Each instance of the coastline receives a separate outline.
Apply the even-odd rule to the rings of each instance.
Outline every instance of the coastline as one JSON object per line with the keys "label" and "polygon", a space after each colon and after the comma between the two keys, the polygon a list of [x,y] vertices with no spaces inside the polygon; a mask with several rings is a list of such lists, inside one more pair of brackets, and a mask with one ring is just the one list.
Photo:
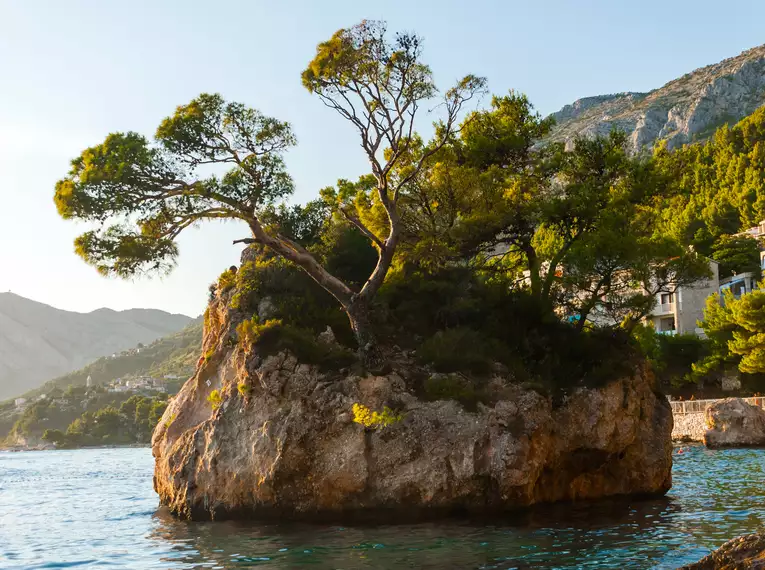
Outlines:
{"label": "coastline", "polygon": [[0,452],[13,452],[36,451],[68,450],[89,449],[103,449],[126,448],[151,448],[151,443],[132,443],[130,444],[117,444],[95,445],[85,446],[63,447],[60,448],[53,445],[23,446],[18,446],[0,447]]}

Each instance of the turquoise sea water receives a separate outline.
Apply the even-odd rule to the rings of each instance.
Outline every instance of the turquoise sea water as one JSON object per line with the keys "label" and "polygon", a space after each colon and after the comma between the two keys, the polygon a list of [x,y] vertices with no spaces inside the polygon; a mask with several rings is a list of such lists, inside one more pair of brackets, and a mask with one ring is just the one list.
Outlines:
{"label": "turquoise sea water", "polygon": [[160,509],[152,487],[152,460],[149,448],[138,448],[8,453],[0,451],[0,569],[85,568],[136,569],[247,568],[251,567],[336,569],[445,568],[503,569],[516,568],[617,568],[622,569],[673,568],[698,559],[731,537],[765,527],[765,450],[709,451],[697,445],[675,455],[674,487],[665,500],[615,502],[545,508],[492,520],[451,520],[437,523],[388,526],[360,526],[236,523],[191,523],[177,520]]}

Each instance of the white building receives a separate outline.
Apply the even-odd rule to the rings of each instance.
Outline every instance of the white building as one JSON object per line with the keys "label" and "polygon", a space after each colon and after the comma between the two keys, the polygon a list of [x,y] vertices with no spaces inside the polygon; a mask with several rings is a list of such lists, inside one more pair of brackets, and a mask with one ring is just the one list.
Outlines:
{"label": "white building", "polygon": [[29,401],[25,398],[16,398],[14,401],[14,405],[18,408],[23,406]]}
{"label": "white building", "polygon": [[758,289],[758,276],[750,272],[744,272],[746,273],[737,274],[720,280],[720,285],[719,289],[721,294],[726,290],[730,290],[735,298],[739,298],[744,294],[749,293],[757,289]]}
{"label": "white building", "polygon": [[712,277],[708,279],[703,279],[691,285],[677,287],[672,293],[661,293],[656,296],[656,304],[653,310],[646,320],[652,323],[655,330],[662,334],[695,334],[699,336],[704,336],[704,330],[698,326],[698,321],[703,321],[706,301],[709,296],[718,292],[720,288],[719,271],[719,263],[709,259],[709,266]]}

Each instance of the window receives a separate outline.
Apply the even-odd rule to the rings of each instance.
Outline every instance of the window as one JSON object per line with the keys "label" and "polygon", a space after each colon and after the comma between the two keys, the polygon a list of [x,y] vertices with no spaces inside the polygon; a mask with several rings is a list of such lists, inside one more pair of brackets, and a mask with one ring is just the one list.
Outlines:
{"label": "window", "polygon": [[659,324],[659,332],[669,332],[675,330],[675,321],[674,317],[664,318],[660,319]]}
{"label": "window", "polygon": [[674,302],[674,297],[672,293],[662,293],[661,296],[661,304],[664,305],[670,304]]}
{"label": "window", "polygon": [[738,297],[747,292],[746,281],[742,280],[736,282],[731,285],[731,289],[735,297]]}

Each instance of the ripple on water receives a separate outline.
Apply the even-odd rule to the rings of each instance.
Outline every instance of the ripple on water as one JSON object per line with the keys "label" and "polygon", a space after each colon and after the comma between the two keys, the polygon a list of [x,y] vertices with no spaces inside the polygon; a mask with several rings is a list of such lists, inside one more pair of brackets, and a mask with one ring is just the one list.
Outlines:
{"label": "ripple on water", "polygon": [[0,569],[99,567],[140,569],[247,568],[260,566],[274,568],[474,568],[478,569],[547,568],[620,569],[673,568],[698,559],[730,537],[760,529],[765,519],[761,488],[765,475],[765,450],[734,450],[712,451],[694,445],[675,457],[674,487],[665,499],[636,502],[610,502],[571,506],[556,505],[491,520],[458,520],[412,525],[354,526],[289,524],[191,523],[176,520],[158,507],[152,487],[152,460],[150,450],[141,448],[80,450],[0,454]]}

